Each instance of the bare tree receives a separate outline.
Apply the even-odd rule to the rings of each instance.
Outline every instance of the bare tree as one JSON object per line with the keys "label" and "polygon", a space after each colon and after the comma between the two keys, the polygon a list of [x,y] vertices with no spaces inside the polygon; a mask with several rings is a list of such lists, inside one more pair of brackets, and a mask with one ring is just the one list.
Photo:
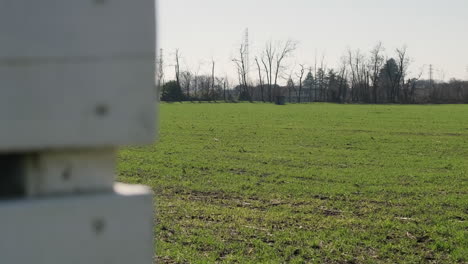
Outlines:
{"label": "bare tree", "polygon": [[289,102],[293,102],[292,97],[292,92],[296,90],[295,87],[295,85],[293,80],[291,76],[292,75],[290,75],[287,81],[287,86],[288,92]]}
{"label": "bare tree", "polygon": [[322,54],[321,62],[320,67],[320,71],[318,71],[319,82],[319,86],[321,98],[322,101],[326,101],[327,100],[327,96],[325,80],[326,70],[326,66],[324,65],[325,55],[326,54]]}
{"label": "bare tree", "polygon": [[262,71],[259,61],[257,57],[255,57],[255,60],[257,67],[259,79],[259,84],[261,91],[261,99],[264,103],[265,102],[264,95],[264,84],[263,80]]}
{"label": "bare tree", "polygon": [[246,99],[251,100],[251,95],[248,88],[247,78],[247,74],[246,55],[247,50],[244,44],[241,44],[239,50],[239,57],[231,60],[235,63],[238,74],[240,89],[241,87],[241,93],[240,95],[241,99]]}
{"label": "bare tree", "polygon": [[[274,101],[276,95],[286,95],[288,88],[290,100],[300,103],[308,100],[313,101],[315,95],[315,101],[354,102],[379,103],[383,102],[400,103],[435,102],[463,102],[468,101],[468,82],[455,80],[448,82],[441,80],[435,83],[425,80],[421,80],[422,72],[417,76],[409,72],[410,61],[406,46],[395,49],[393,56],[387,58],[382,43],[378,43],[368,52],[362,53],[358,50],[348,49],[341,64],[335,69],[328,69],[324,62],[324,55],[321,59],[315,56],[315,64],[308,68],[303,64],[299,64],[299,69],[288,64],[297,46],[295,41],[268,41],[259,55],[255,57],[255,64],[258,75],[258,84],[249,81],[249,69],[246,44],[241,44],[235,56],[232,60],[236,67],[240,84],[229,86],[227,78],[219,78],[215,76],[216,64],[214,59],[203,64],[203,69],[208,68],[206,73],[198,75],[200,64],[197,71],[191,70],[185,65],[179,49],[175,49],[175,57],[166,66],[163,56],[163,50],[160,49],[156,58],[155,84],[158,89],[164,85],[164,78],[168,78],[164,66],[174,67],[175,73],[175,81],[187,98],[199,98],[205,100],[221,99],[228,100],[232,97],[238,95],[244,100],[251,100]],[[283,85],[283,81],[287,81],[287,86],[280,86],[278,82]]]}
{"label": "bare tree", "polygon": [[[157,60],[156,71],[156,85],[157,91],[161,91],[162,87],[164,84],[164,64],[163,53],[163,49],[160,49]],[[159,93],[157,96],[158,96],[159,99]]]}
{"label": "bare tree", "polygon": [[315,78],[312,72],[312,67],[310,67],[309,66],[308,71],[305,81],[304,79],[304,85],[309,89],[308,98],[308,102],[312,102],[313,100],[313,96],[312,98],[313,93],[313,91],[312,93],[315,83]]}
{"label": "bare tree", "polygon": [[362,101],[369,102],[369,96],[370,84],[369,86],[370,78],[369,73],[366,66],[365,61],[366,61],[364,56],[358,49],[353,53],[349,48],[348,53],[348,58],[349,67],[351,74],[351,94],[352,100],[357,102]]}
{"label": "bare tree", "polygon": [[351,78],[350,82],[351,86],[351,97],[353,101],[356,99],[355,96],[355,91],[354,87],[356,86],[356,74],[354,65],[353,54],[351,49],[348,49],[347,52],[347,57],[349,68],[351,74],[350,78]]}
{"label": "bare tree", "polygon": [[267,85],[268,89],[268,93],[269,101],[271,102],[273,101],[272,92],[272,87],[273,59],[274,61],[276,51],[271,40],[266,44],[264,52],[262,56],[262,63],[264,66],[266,74]]}
{"label": "bare tree", "polygon": [[275,89],[277,87],[278,77],[279,73],[284,69],[282,64],[284,59],[290,56],[296,48],[297,44],[293,41],[291,40],[287,40],[283,45],[279,44],[281,48],[276,54],[276,65],[274,79],[274,85]]}
{"label": "bare tree", "polygon": [[180,61],[179,63],[180,58],[179,49],[176,49],[175,52],[175,66],[174,64],[175,70],[175,76],[177,84],[180,88]]}
{"label": "bare tree", "polygon": [[411,78],[407,80],[403,88],[403,99],[404,103],[415,103],[416,101],[415,94],[416,86],[421,77],[423,73],[423,69],[422,67],[417,77]]}
{"label": "bare tree", "polygon": [[191,72],[188,70],[187,70],[180,73],[181,83],[181,87],[185,92],[187,98],[190,99],[191,94],[190,93],[191,85],[193,76]]}
{"label": "bare tree", "polygon": [[348,94],[347,95],[348,87],[348,80],[347,73],[348,75],[347,68],[347,63],[345,58],[342,58],[342,60],[339,72],[339,86],[338,97],[340,102],[342,103],[346,102]]}
{"label": "bare tree", "polygon": [[267,83],[269,101],[272,102],[273,100],[273,89],[276,89],[278,86],[278,79],[280,75],[284,70],[284,60],[290,56],[296,48],[296,42],[289,40],[283,43],[279,42],[275,44],[271,41],[267,42],[264,50],[262,54],[261,60],[265,70],[266,76],[266,85]]}
{"label": "bare tree", "polygon": [[303,78],[305,70],[305,65],[303,64],[299,64],[300,68],[299,74],[295,75],[299,78],[298,97],[298,103],[301,103],[301,97],[303,85]]}
{"label": "bare tree", "polygon": [[213,97],[212,99],[216,100],[215,95],[215,91],[214,86],[215,88],[215,74],[214,76],[215,70],[215,62],[212,58],[212,64],[211,85],[211,97]]}
{"label": "bare tree", "polygon": [[407,73],[407,72],[409,65],[409,59],[407,56],[407,48],[408,47],[404,46],[402,48],[398,49],[396,49],[396,53],[398,61],[398,68],[397,83],[396,90],[394,94],[395,98],[394,97],[395,102],[400,99],[400,92],[405,85],[405,80]]}
{"label": "bare tree", "polygon": [[385,61],[385,59],[383,55],[382,54],[384,50],[381,42],[379,42],[371,51],[371,55],[369,64],[369,68],[372,84],[372,92],[373,102],[377,104],[378,97],[377,93],[379,84],[379,80],[380,72]]}
{"label": "bare tree", "polygon": [[[317,79],[317,50],[315,50],[314,63],[314,75],[316,81]],[[314,101],[317,101],[318,99],[318,92],[317,87],[313,87],[315,88],[314,91]]]}
{"label": "bare tree", "polygon": [[193,96],[196,97],[200,97],[199,90],[199,74],[201,66],[201,62],[199,60],[197,68],[194,72],[193,70],[193,85],[192,83],[193,91]]}
{"label": "bare tree", "polygon": [[226,87],[228,83],[228,81],[227,74],[226,76],[223,80],[223,97],[225,102],[227,100],[226,93]]}

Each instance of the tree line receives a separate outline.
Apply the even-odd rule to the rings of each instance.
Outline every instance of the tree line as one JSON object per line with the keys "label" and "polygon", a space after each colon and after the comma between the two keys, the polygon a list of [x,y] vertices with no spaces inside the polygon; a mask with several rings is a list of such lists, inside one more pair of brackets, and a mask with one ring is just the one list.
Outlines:
{"label": "tree line", "polygon": [[[408,71],[411,61],[408,56],[406,47],[398,48],[390,57],[385,52],[382,43],[378,43],[373,49],[366,53],[356,50],[348,49],[341,59],[337,68],[327,68],[323,56],[319,64],[316,59],[314,65],[307,65],[303,63],[292,65],[286,64],[287,60],[293,58],[297,45],[294,41],[289,40],[284,42],[267,42],[261,52],[254,57],[254,63],[250,64],[248,50],[245,44],[241,44],[232,60],[233,65],[236,70],[237,81],[231,83],[227,76],[221,77],[216,75],[216,64],[213,59],[210,63],[210,73],[199,74],[199,69],[194,71],[187,69],[181,70],[179,49],[175,50],[173,62],[174,72],[174,79],[165,83],[164,62],[161,49],[157,61],[157,84],[161,92],[161,101],[251,101],[274,102],[279,96],[292,103],[317,102],[356,103],[371,103],[375,104],[392,103],[412,104],[421,103],[468,103],[468,82],[454,79],[447,82],[421,78],[423,70],[411,76]],[[285,85],[279,85],[280,81],[285,81]]]}

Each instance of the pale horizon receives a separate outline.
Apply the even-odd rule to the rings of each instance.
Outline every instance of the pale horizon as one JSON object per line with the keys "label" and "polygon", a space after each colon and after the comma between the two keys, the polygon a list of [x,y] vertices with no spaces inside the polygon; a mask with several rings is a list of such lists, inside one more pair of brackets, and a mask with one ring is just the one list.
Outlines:
{"label": "pale horizon", "polygon": [[422,78],[427,80],[429,65],[433,65],[434,79],[447,81],[452,78],[468,80],[468,35],[465,31],[468,27],[468,2],[459,0],[439,1],[424,1],[420,0],[406,1],[378,2],[369,0],[347,1],[334,0],[325,2],[300,0],[292,0],[287,2],[275,0],[258,0],[254,2],[245,0],[230,1],[208,0],[194,1],[172,0],[160,0],[158,6],[158,47],[163,49],[166,68],[165,79],[173,79],[174,73],[172,67],[175,49],[178,48],[181,54],[181,70],[189,69],[204,74],[210,74],[212,58],[216,63],[216,76],[229,76],[231,82],[237,83],[235,66],[231,61],[243,40],[245,28],[249,30],[251,73],[251,80],[256,81],[253,63],[254,57],[259,55],[267,40],[284,41],[289,39],[299,42],[293,57],[286,62],[289,72],[297,63],[313,66],[316,56],[319,63],[323,55],[327,68],[336,68],[341,58],[348,49],[357,49],[366,54],[379,42],[383,43],[387,57],[394,56],[396,48],[407,47],[411,63],[408,78],[423,72]]}

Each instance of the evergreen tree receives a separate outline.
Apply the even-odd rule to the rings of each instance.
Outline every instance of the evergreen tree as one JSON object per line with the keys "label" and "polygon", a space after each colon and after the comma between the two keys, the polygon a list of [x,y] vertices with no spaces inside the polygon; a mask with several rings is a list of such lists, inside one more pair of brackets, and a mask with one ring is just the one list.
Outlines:
{"label": "evergreen tree", "polygon": [[179,84],[175,81],[169,81],[163,85],[162,90],[161,100],[164,101],[180,101],[184,100],[184,96],[181,88]]}
{"label": "evergreen tree", "polygon": [[384,98],[385,96],[387,102],[394,102],[396,94],[396,89],[399,89],[399,69],[395,59],[391,58],[387,60],[383,68],[381,69],[379,78],[380,82],[380,87],[384,90],[382,91]]}

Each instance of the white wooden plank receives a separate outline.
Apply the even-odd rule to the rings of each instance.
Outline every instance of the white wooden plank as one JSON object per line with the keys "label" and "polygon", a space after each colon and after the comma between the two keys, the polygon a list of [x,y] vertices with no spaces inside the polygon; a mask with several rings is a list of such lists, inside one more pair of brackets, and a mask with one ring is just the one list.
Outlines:
{"label": "white wooden plank", "polygon": [[0,263],[27,264],[31,263],[40,264],[61,263],[80,264],[104,263],[121,264],[148,264],[152,262],[153,250],[152,238],[153,234],[152,226],[153,218],[151,192],[146,188],[120,185],[115,193],[63,197],[51,199],[0,202]]}
{"label": "white wooden plank", "polygon": [[128,1],[124,0],[86,1],[64,0],[60,1],[52,0],[35,1],[17,0],[0,1],[0,121],[2,125],[0,132],[0,152],[37,150],[51,148],[107,146],[149,143],[155,139],[155,114],[156,94],[154,86],[154,58],[155,42],[154,1],[148,0]]}
{"label": "white wooden plank", "polygon": [[153,81],[153,69],[150,63],[139,61],[89,64],[45,65],[30,66],[20,70],[13,68],[0,68],[0,121],[2,125],[0,132],[0,151],[33,150],[51,148],[107,146],[150,143],[155,139],[155,125],[156,117],[155,96]]}
{"label": "white wooden plank", "polygon": [[29,197],[38,197],[65,194],[69,195],[78,194],[112,191],[115,177],[116,153],[116,149],[91,149],[81,150],[74,150],[48,151],[25,156],[24,163],[22,168],[26,194]]}
{"label": "white wooden plank", "polygon": [[154,41],[155,15],[154,0],[87,0],[83,1],[69,0],[43,0],[39,1],[21,0],[1,0],[0,5],[0,58],[13,60],[22,58],[33,63],[61,58],[88,57],[103,57],[107,55],[128,54],[151,54],[155,51]]}

